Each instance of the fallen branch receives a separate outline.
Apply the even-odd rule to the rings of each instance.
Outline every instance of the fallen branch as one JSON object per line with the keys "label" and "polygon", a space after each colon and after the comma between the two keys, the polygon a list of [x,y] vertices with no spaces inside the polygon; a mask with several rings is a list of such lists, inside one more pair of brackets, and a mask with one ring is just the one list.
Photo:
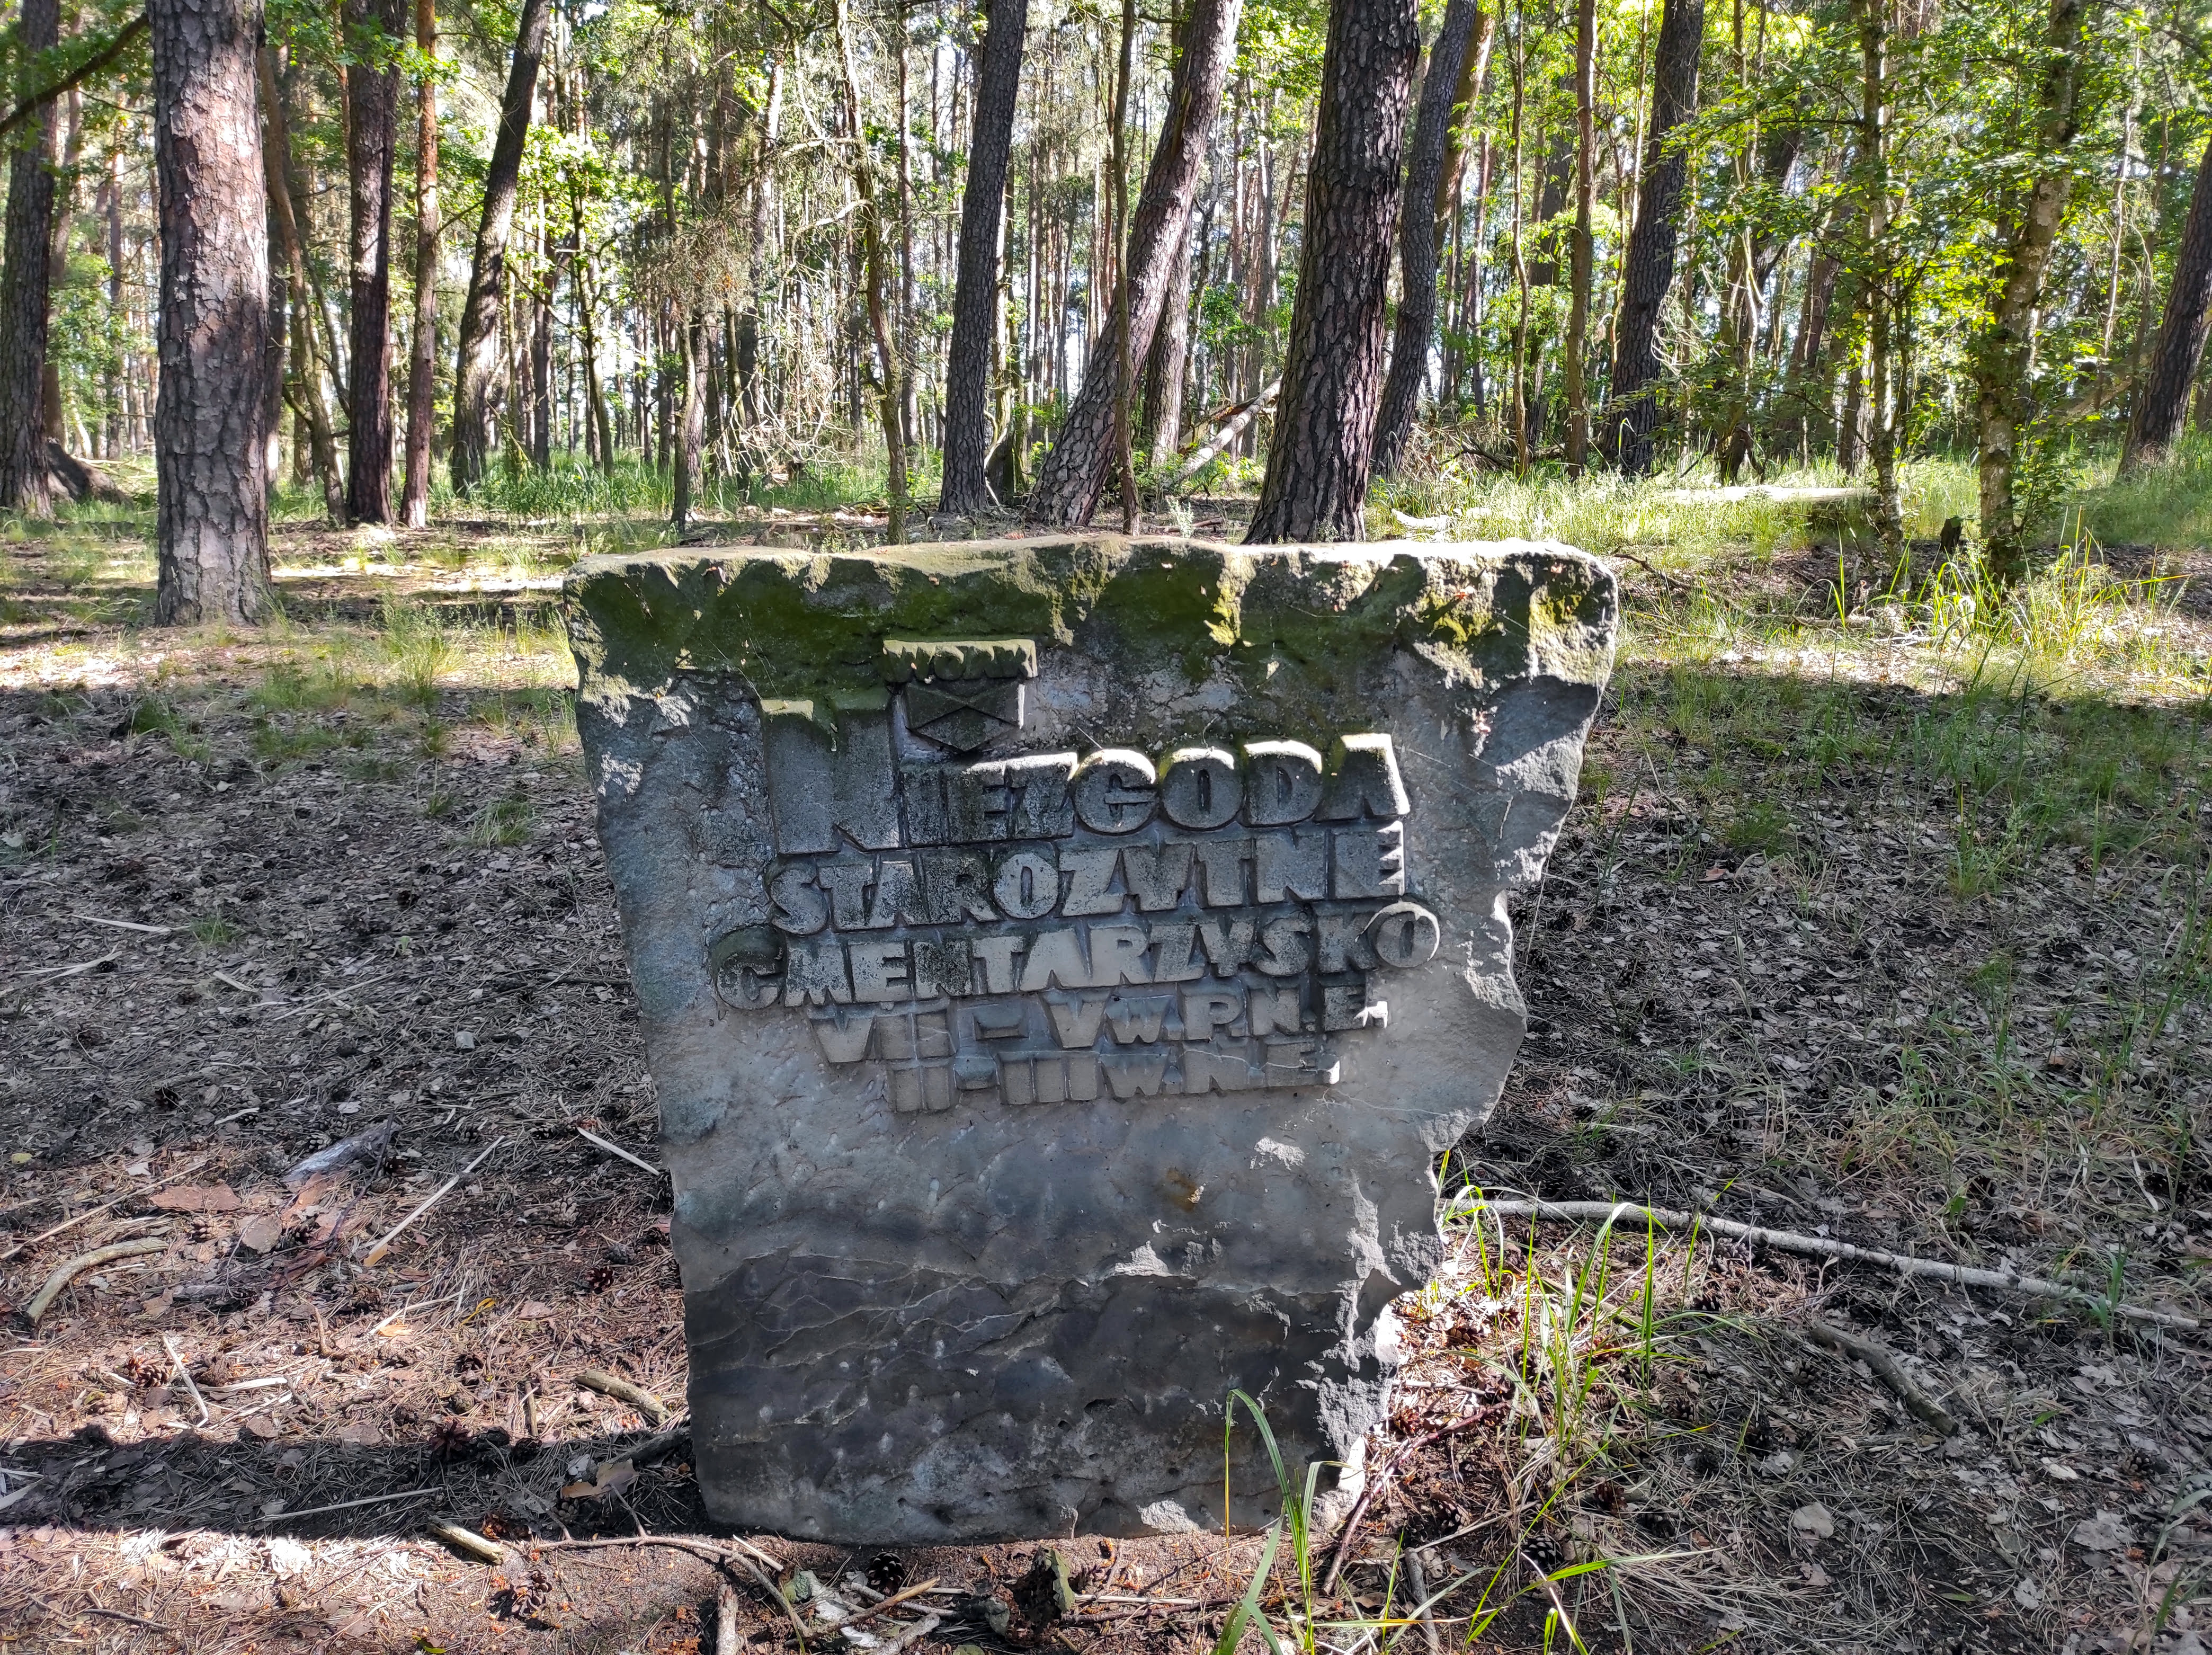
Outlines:
{"label": "fallen branch", "polygon": [[1956,1434],[1959,1425],[1946,1410],[1914,1384],[1893,1354],[1880,1343],[1817,1319],[1808,1322],[1807,1332],[1814,1342],[1863,1362],[1899,1399],[1910,1412],[1946,1438]]}
{"label": "fallen branch", "polygon": [[[643,1535],[590,1540],[543,1541],[533,1542],[532,1550],[587,1549],[629,1545],[657,1545],[690,1551],[726,1567],[732,1563],[744,1569],[762,1591],[782,1612],[804,1646],[807,1637],[806,1628],[783,1593],[751,1559],[740,1553],[685,1537]],[[782,1568],[781,1562],[741,1539],[733,1538],[733,1544],[764,1560],[771,1567]]]}
{"label": "fallen branch", "polygon": [[633,1405],[656,1427],[664,1423],[671,1410],[665,1403],[648,1391],[617,1376],[599,1370],[584,1370],[574,1376],[577,1384]]}
{"label": "fallen branch", "polygon": [[264,1524],[284,1522],[373,1505],[396,1502],[434,1494],[441,1491],[435,1488],[425,1488],[404,1492],[373,1496],[300,1510],[288,1510],[265,1514],[252,1520],[257,1523]]}
{"label": "fallen branch", "polygon": [[1431,1615],[1429,1587],[1418,1550],[1408,1549],[1404,1558],[1408,1583],[1414,1603],[1411,1615],[1419,1623],[1428,1655],[1443,1655],[1442,1641]]}
{"label": "fallen branch", "polygon": [[1210,441],[1200,448],[1166,484],[1163,492],[1173,491],[1201,472],[1242,435],[1253,421],[1272,405],[1282,386],[1278,378],[1224,423]]}
{"label": "fallen branch", "polygon": [[191,1377],[187,1366],[175,1346],[173,1336],[166,1333],[161,1336],[164,1349],[171,1359],[177,1375],[182,1381],[199,1411],[198,1425],[203,1426],[209,1424],[211,1415],[207,1402]]}
{"label": "fallen branch", "polygon": [[369,1249],[364,1258],[364,1264],[371,1267],[381,1261],[396,1238],[453,1190],[490,1154],[506,1141],[501,1136],[489,1146],[458,1173],[453,1176]]}
{"label": "fallen branch", "polygon": [[927,1594],[939,1585],[939,1580],[933,1576],[931,1579],[885,1597],[877,1603],[857,1610],[836,1623],[839,1629],[856,1625],[878,1615],[912,1599]]}
{"label": "fallen branch", "polygon": [[170,935],[175,928],[105,917],[80,913],[74,916],[82,922],[148,935],[164,936]]}
{"label": "fallen branch", "polygon": [[655,1165],[627,1150],[579,1126],[576,1129],[579,1135],[595,1146],[634,1165],[656,1177],[664,1176],[665,1169]]}
{"label": "fallen branch", "polygon": [[1605,555],[1619,558],[1635,564],[1662,581],[1680,592],[1693,594],[1698,591],[1697,587],[1659,569],[1640,556],[1622,549],[1615,549]]}
{"label": "fallen branch", "polygon": [[504,1561],[505,1552],[497,1543],[458,1524],[434,1522],[428,1525],[429,1532],[452,1547],[484,1563],[495,1565]]}
{"label": "fallen branch", "polygon": [[209,1156],[202,1155],[175,1171],[154,1183],[118,1196],[61,1222],[0,1254],[0,1263],[4,1263],[50,1238],[124,1202],[148,1195],[196,1171],[208,1161]]}
{"label": "fallen branch", "polygon": [[116,1259],[162,1251],[168,1245],[167,1237],[149,1237],[108,1244],[64,1261],[54,1269],[41,1289],[26,1306],[23,1312],[27,1322],[34,1328],[54,1300],[76,1275]]}
{"label": "fallen branch", "polygon": [[1632,1217],[1670,1230],[1696,1227],[1784,1251],[1882,1266],[1905,1275],[1948,1282],[1954,1285],[2063,1300],[2109,1315],[2186,1331],[2200,1331],[2203,1321],[2183,1313],[2124,1304],[2059,1281],[1922,1258],[1792,1232],[1779,1231],[1712,1216],[1627,1202],[1516,1201],[1483,1202],[1461,1210],[1579,1222]]}

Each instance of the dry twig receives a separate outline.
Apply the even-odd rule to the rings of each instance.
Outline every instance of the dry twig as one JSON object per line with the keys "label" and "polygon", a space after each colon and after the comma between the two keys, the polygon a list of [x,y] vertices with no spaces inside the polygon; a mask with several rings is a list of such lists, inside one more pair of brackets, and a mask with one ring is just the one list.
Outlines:
{"label": "dry twig", "polygon": [[2203,1323],[2185,1314],[2117,1302],[2063,1282],[1922,1258],[1792,1232],[1781,1231],[1704,1214],[1626,1202],[1509,1200],[1481,1202],[1473,1209],[1507,1216],[1525,1216],[1576,1222],[1624,1218],[1640,1219],[1662,1228],[1686,1229],[1694,1226],[1779,1250],[1882,1266],[1906,1275],[1972,1287],[2064,1300],[2120,1317],[2189,1331],[2200,1330]]}
{"label": "dry twig", "polygon": [[1814,1342],[1845,1355],[1863,1361],[1899,1399],[1909,1411],[1944,1437],[1956,1434],[1958,1424],[1948,1412],[1914,1384],[1893,1355],[1881,1343],[1817,1319],[1808,1322],[1807,1332]]}
{"label": "dry twig", "polygon": [[364,1264],[374,1265],[381,1261],[396,1238],[453,1190],[505,1141],[503,1135],[491,1143],[459,1172],[450,1177],[367,1251]]}
{"label": "dry twig", "polygon": [[74,1277],[84,1271],[119,1258],[160,1252],[168,1246],[167,1236],[155,1236],[110,1244],[66,1260],[56,1268],[40,1291],[24,1308],[23,1315],[33,1328]]}
{"label": "dry twig", "polygon": [[635,1408],[657,1427],[663,1423],[670,1412],[667,1405],[657,1397],[636,1385],[615,1375],[599,1370],[585,1370],[575,1374],[575,1384],[629,1403]]}

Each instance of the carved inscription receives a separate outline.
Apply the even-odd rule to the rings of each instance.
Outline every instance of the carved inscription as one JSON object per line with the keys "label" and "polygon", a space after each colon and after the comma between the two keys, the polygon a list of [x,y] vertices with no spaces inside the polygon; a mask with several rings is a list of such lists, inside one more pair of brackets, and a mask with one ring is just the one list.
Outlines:
{"label": "carved inscription", "polygon": [[1413,808],[1388,735],[1348,733],[1324,752],[1294,740],[1185,747],[1156,756],[1122,748],[971,762],[903,762],[889,715],[866,710],[824,725],[810,716],[770,715],[766,745],[777,855],[767,873],[771,922],[722,936],[710,952],[718,994],[738,1014],[804,1015],[828,1063],[880,1065],[896,1110],[945,1110],[959,1099],[1017,1105],[1326,1086],[1337,1082],[1339,1038],[1389,1025],[1389,976],[1426,965],[1439,951],[1440,923],[1412,890],[1407,831]]}

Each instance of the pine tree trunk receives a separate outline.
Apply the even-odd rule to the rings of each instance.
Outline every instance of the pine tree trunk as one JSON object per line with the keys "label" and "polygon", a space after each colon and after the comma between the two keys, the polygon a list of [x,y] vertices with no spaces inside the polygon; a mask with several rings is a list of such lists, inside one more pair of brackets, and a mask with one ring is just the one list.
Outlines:
{"label": "pine tree trunk", "polygon": [[[1133,358],[1147,354],[1167,296],[1179,240],[1186,231],[1214,119],[1234,49],[1240,0],[1194,0],[1173,76],[1168,111],[1131,223],[1128,240],[1129,346]],[[1115,387],[1118,381],[1117,331],[1109,326],[1094,332],[1081,386],[1071,402],[1026,508],[1028,520],[1041,525],[1079,526],[1088,522],[1096,509],[1115,455]]]}
{"label": "pine tree trunk", "polygon": [[1695,111],[1704,28],[1702,0],[1667,0],[1655,50],[1653,104],[1638,192],[1638,215],[1626,252],[1608,403],[1601,444],[1625,473],[1640,476],[1650,470],[1659,411],[1655,387],[1662,372],[1658,350],[1661,314],[1674,281],[1677,230],[1686,174],[1686,157],[1666,141]]}
{"label": "pine tree trunk", "polygon": [[1567,411],[1565,459],[1570,477],[1581,477],[1587,461],[1589,432],[1589,414],[1585,381],[1585,361],[1594,264],[1593,219],[1595,186],[1594,140],[1596,44],[1595,0],[1577,0],[1576,92],[1576,215],[1571,246],[1570,311],[1562,345],[1564,389]]}
{"label": "pine tree trunk", "polygon": [[848,0],[836,0],[836,21],[846,97],[847,136],[854,149],[853,172],[858,194],[862,282],[866,321],[875,343],[878,374],[878,408],[886,450],[889,519],[885,539],[891,545],[903,544],[907,538],[908,485],[904,424],[901,399],[902,380],[886,295],[890,285],[878,192],[864,134],[861,96]]}
{"label": "pine tree trunk", "polygon": [[1399,234],[1401,294],[1388,373],[1374,441],[1373,470],[1383,475],[1394,474],[1415,422],[1434,329],[1440,240],[1437,232],[1447,148],[1460,107],[1467,100],[1472,43],[1481,18],[1478,0],[1449,0],[1423,77],[1411,153],[1407,156]]}
{"label": "pine tree trunk", "polygon": [[1170,278],[1168,295],[1147,362],[1140,431],[1152,470],[1164,472],[1173,465],[1181,441],[1189,342],[1193,228],[1187,225]]}
{"label": "pine tree trunk", "polygon": [[2201,365],[2212,316],[2212,143],[2208,143],[2198,168],[2161,324],[2136,398],[2120,467],[2122,475],[2164,461],[2179,436],[2188,411],[2190,392]]}
{"label": "pine tree trunk", "polygon": [[1247,544],[1359,539],[1384,363],[1387,281],[1411,80],[1419,52],[1417,0],[1339,0],[1330,12],[1293,313],[1267,467]]}
{"label": "pine tree trunk", "polygon": [[[42,408],[51,300],[50,245],[55,196],[52,151],[56,128],[55,104],[50,100],[35,116],[21,124],[12,135],[4,241],[4,268],[0,268],[0,508],[46,514],[52,506]],[[18,26],[19,50],[28,58],[55,46],[58,39],[58,0],[23,0]],[[40,75],[34,62],[26,79]]]}
{"label": "pine tree trunk", "polygon": [[270,608],[262,386],[268,281],[266,187],[256,106],[260,0],[153,0],[149,5],[161,264],[158,340],[161,362],[155,425],[157,475],[157,624],[258,622]]}
{"label": "pine tree trunk", "polygon": [[690,319],[681,331],[682,404],[679,416],[680,431],[675,447],[672,519],[679,535],[690,526],[698,480],[703,435],[702,374],[705,365],[704,325],[696,318]]}
{"label": "pine tree trunk", "polygon": [[459,328],[454,396],[454,422],[450,462],[454,490],[467,493],[484,475],[490,436],[492,398],[501,371],[501,317],[506,295],[506,256],[518,194],[520,170],[551,14],[550,0],[523,0],[494,149],[485,178],[482,216],[472,258],[470,284]]}
{"label": "pine tree trunk", "polygon": [[2076,181],[2067,157],[2079,131],[2081,105],[2088,69],[2081,51],[2090,0],[2051,0],[2038,108],[2039,171],[2028,187],[2022,213],[2011,235],[1989,323],[1968,354],[1976,384],[1980,523],[1985,561],[2001,582],[2017,581],[2027,571],[2026,536],[2033,526],[2020,520],[2014,489],[2019,432],[2034,415],[2028,378],[2036,313],[2043,295],[2044,277]]}
{"label": "pine tree trunk", "polygon": [[399,80],[397,68],[378,68],[373,59],[398,45],[405,22],[402,0],[344,0],[344,23],[356,57],[347,78],[350,283],[347,514],[356,524],[389,521],[392,445],[390,360],[390,220]]}
{"label": "pine tree trunk", "polygon": [[264,133],[263,157],[267,210],[286,260],[296,326],[291,331],[297,347],[292,356],[298,412],[307,426],[314,473],[321,485],[326,512],[333,523],[344,520],[347,497],[336,449],[335,429],[327,402],[319,356],[317,322],[322,316],[305,259],[292,195],[289,127],[275,71],[273,48],[263,47],[257,55],[257,70]]}
{"label": "pine tree trunk", "polygon": [[[435,288],[439,246],[439,137],[435,81],[426,74],[418,85],[417,157],[415,204],[414,317],[410,341],[402,518],[406,527],[427,527],[434,417],[437,303]],[[434,59],[437,46],[434,0],[415,0],[416,44],[424,59]]]}

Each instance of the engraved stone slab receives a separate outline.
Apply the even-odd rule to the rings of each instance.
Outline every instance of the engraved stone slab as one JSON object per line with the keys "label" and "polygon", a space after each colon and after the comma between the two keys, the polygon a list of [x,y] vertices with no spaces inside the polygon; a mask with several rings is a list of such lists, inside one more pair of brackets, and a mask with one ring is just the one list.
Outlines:
{"label": "engraved stone slab", "polygon": [[[826,555],[739,551],[586,561],[568,588],[583,736],[656,1080],[684,1284],[696,1463],[709,1510],[726,1523],[839,1541],[930,1542],[1218,1524],[1223,1409],[1232,1387],[1261,1398],[1290,1462],[1351,1462],[1384,1408],[1396,1352],[1390,1301],[1424,1283],[1438,1261],[1435,1161],[1492,1109],[1526,1025],[1512,974],[1509,897],[1532,886],[1575,791],[1583,739],[1612,661],[1617,594],[1599,563],[1553,544],[1242,549],[1103,537]],[[1233,1471],[1240,1521],[1270,1507],[1273,1481],[1246,1430]]]}

